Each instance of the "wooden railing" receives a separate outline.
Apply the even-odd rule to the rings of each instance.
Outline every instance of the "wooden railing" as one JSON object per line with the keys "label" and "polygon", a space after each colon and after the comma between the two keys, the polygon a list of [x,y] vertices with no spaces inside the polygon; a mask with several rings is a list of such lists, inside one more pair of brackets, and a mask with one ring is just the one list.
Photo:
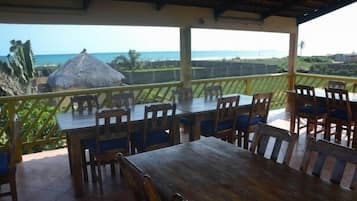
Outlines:
{"label": "wooden railing", "polygon": [[[113,87],[69,91],[38,94],[34,95],[6,97],[0,97],[0,142],[3,144],[7,142],[7,131],[10,126],[10,120],[17,116],[20,121],[20,130],[19,153],[28,153],[65,146],[66,145],[65,136],[60,132],[56,123],[55,116],[56,112],[65,112],[70,110],[70,105],[69,98],[76,95],[93,94],[98,95],[101,107],[111,107],[110,97],[114,94],[126,91],[130,91],[134,93],[136,103],[162,102],[171,100],[171,91],[183,85],[179,82],[164,83]],[[212,85],[221,85],[223,89],[224,94],[240,93],[249,95],[260,92],[273,92],[272,109],[285,107],[286,100],[286,96],[285,92],[288,88],[288,74],[284,73],[279,74],[261,75],[195,80],[191,81],[195,97],[200,97],[204,95],[204,87]],[[328,80],[344,80],[347,84],[349,89],[353,82],[357,82],[356,78],[339,77],[331,76],[303,74],[299,73],[295,75],[296,83],[310,85],[317,87],[325,87]]]}

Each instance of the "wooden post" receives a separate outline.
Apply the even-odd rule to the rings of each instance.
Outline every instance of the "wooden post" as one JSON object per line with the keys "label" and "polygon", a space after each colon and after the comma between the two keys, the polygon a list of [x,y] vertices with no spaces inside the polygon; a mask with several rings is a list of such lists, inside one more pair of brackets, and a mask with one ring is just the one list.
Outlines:
{"label": "wooden post", "polygon": [[191,51],[191,28],[189,27],[181,27],[180,30],[180,59],[181,75],[180,79],[183,85],[183,87],[191,87],[192,73]]}
{"label": "wooden post", "polygon": [[[296,73],[296,65],[297,53],[298,37],[297,30],[296,33],[290,33],[289,48],[288,68],[288,90],[292,90],[294,89]],[[286,111],[290,112],[292,108],[292,98],[288,96],[287,100]]]}

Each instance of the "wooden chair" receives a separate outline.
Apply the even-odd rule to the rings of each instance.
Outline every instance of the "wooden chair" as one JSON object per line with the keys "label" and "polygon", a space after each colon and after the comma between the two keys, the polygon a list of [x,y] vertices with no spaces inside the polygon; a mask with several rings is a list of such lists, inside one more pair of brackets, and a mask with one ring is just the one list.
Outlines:
{"label": "wooden chair", "polygon": [[182,87],[181,88],[177,88],[177,89],[172,91],[172,100],[174,103],[177,102],[192,100],[193,98],[193,93],[192,88],[188,88]]}
{"label": "wooden chair", "polygon": [[270,138],[275,138],[275,141],[270,159],[277,162],[281,148],[284,141],[288,143],[288,144],[284,158],[282,162],[285,165],[289,165],[297,138],[297,134],[289,134],[289,131],[278,128],[261,123],[258,126],[251,145],[250,150],[252,153],[256,153],[261,156],[264,157],[266,151],[268,147],[268,143]]}
{"label": "wooden chair", "polygon": [[[317,132],[317,127],[319,123],[324,125],[325,118],[327,114],[327,110],[326,107],[318,105],[317,101],[316,100],[314,87],[301,85],[295,85],[295,102],[294,109],[295,115],[297,122],[297,133],[299,136],[300,130],[300,129],[306,127],[307,129],[306,133],[309,134],[310,125],[314,126],[313,132],[314,134],[315,139],[316,138]],[[300,122],[301,118],[307,119],[307,124],[301,127]],[[323,120],[320,123],[319,120]]]}
{"label": "wooden chair", "polygon": [[133,106],[135,101],[134,98],[134,94],[131,92],[121,92],[123,93],[116,94],[112,96],[112,106],[114,107],[118,107],[118,108],[122,107],[129,108]]}
{"label": "wooden chair", "polygon": [[[98,99],[96,95],[83,95],[81,96],[77,96],[71,97],[71,100],[72,114],[75,118],[77,116],[90,115],[94,113],[99,110],[99,106]],[[86,150],[87,150],[95,145],[95,139],[87,139],[81,141],[81,146],[82,166],[83,176],[85,181],[87,182],[88,180],[88,175],[87,166],[90,165],[91,167],[92,179],[95,183],[96,180],[95,169],[92,156],[90,155],[89,154],[89,159],[87,159],[86,154]],[[68,151],[69,155],[71,154],[69,148]],[[69,139],[67,136],[67,140],[69,141]]]}
{"label": "wooden chair", "polygon": [[71,97],[72,114],[75,115],[77,112],[79,115],[83,115],[85,111],[86,112],[89,114],[93,113],[94,109],[98,110],[99,109],[99,105],[97,96],[95,95],[83,95],[81,96],[77,96]]}
{"label": "wooden chair", "polygon": [[[119,154],[119,158],[120,168],[121,172],[132,191],[133,191],[135,200],[138,201],[144,201],[142,200],[151,201],[160,201],[162,200],[153,183],[150,176],[146,174],[144,174],[144,172],[129,161],[121,154]],[[183,201],[183,197],[177,193],[172,196],[172,197],[171,201]]]}
{"label": "wooden chair", "polygon": [[[129,154],[129,142],[131,132],[130,113],[130,109],[127,110],[123,109],[116,109],[114,110],[107,110],[96,113],[96,142],[95,147],[90,147],[90,152],[94,157],[94,161],[97,167],[99,184],[100,186],[100,193],[103,194],[101,167],[101,166],[107,164],[111,164],[112,175],[115,175],[115,169],[114,164],[117,160],[117,154],[122,153]],[[104,125],[101,125],[101,121],[104,121]]]}
{"label": "wooden chair", "polygon": [[257,94],[253,95],[252,103],[251,106],[249,114],[246,114],[238,115],[237,120],[238,140],[238,146],[242,146],[242,138],[244,138],[244,143],[243,147],[248,150],[249,142],[249,133],[254,132],[259,123],[266,123],[270,107],[270,105],[272,97],[272,93],[259,93],[261,94]]}
{"label": "wooden chair", "polygon": [[174,134],[173,122],[175,118],[176,108],[176,104],[165,103],[160,104],[156,104],[148,106],[145,106],[144,127],[143,131],[133,134],[132,139],[132,146],[133,144],[132,151],[135,148],[140,152],[152,150],[170,146],[173,144],[173,132]]}
{"label": "wooden chair", "polygon": [[[331,183],[340,185],[347,163],[352,164],[355,166],[353,177],[349,189],[357,191],[357,151],[346,147],[335,144],[322,140],[316,141],[313,139],[309,138],[306,150],[301,167],[301,170],[306,173],[308,173],[309,166],[312,166],[312,175],[320,177],[322,171],[324,167],[327,157],[332,157],[336,159],[334,166],[332,169],[332,173],[329,178]],[[313,160],[312,153],[317,153],[316,160]]]}
{"label": "wooden chair", "polygon": [[0,152],[0,185],[7,184],[9,184],[10,188],[10,192],[6,192],[0,193],[0,197],[7,196],[11,196],[13,201],[17,201],[17,197],[16,178],[16,171],[15,150],[15,145],[17,140],[19,129],[17,120],[14,120],[12,127],[9,132],[10,137],[7,150],[3,152]]}
{"label": "wooden chair", "polygon": [[342,81],[341,81],[332,80],[328,81],[328,85],[327,88],[330,89],[346,89],[346,83]]}
{"label": "wooden chair", "polygon": [[339,89],[325,89],[326,98],[327,102],[327,110],[328,108],[325,125],[326,129],[325,139],[330,140],[331,132],[331,124],[336,124],[336,135],[335,140],[340,140],[341,138],[343,128],[346,130],[347,140],[347,146],[350,146],[351,138],[352,127],[354,124],[357,118],[353,117],[353,115],[349,99],[349,95],[347,90]]}
{"label": "wooden chair", "polygon": [[208,136],[214,136],[221,139],[229,142],[234,144],[236,137],[236,123],[237,113],[240,97],[241,96],[236,96],[232,97],[218,98],[216,111],[215,120],[209,120],[201,122],[201,135]]}
{"label": "wooden chair", "polygon": [[220,85],[213,85],[211,86],[205,87],[204,91],[204,95],[205,99],[208,99],[221,98],[223,94],[222,91],[222,86]]}

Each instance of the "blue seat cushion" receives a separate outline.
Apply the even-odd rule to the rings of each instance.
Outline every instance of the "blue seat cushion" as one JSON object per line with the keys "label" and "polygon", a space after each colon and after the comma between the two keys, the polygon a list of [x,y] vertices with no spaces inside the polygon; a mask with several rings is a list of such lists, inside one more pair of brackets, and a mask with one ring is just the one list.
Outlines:
{"label": "blue seat cushion", "polygon": [[[169,143],[170,141],[170,135],[165,131],[154,131],[152,132],[148,132],[147,135],[146,142],[146,146],[149,146],[157,144]],[[132,141],[137,149],[141,152],[144,148],[144,137],[143,139],[144,134],[140,132],[137,132],[132,134]]]}
{"label": "blue seat cushion", "polygon": [[315,115],[320,115],[326,113],[327,113],[327,108],[322,106],[315,106],[317,107],[311,106],[302,106],[304,107],[300,107],[298,110],[299,113],[305,113]]}
{"label": "blue seat cushion", "polygon": [[8,170],[9,161],[9,157],[7,152],[0,152],[0,176],[4,176],[8,174],[9,168]]}
{"label": "blue seat cushion", "polygon": [[[212,136],[212,135],[214,132],[214,127],[215,121],[213,120],[209,120],[201,122],[201,134],[205,136]],[[217,128],[218,131],[224,130],[228,129],[233,128],[233,121],[231,120],[226,120],[228,121],[219,122]]]}
{"label": "blue seat cushion", "polygon": [[348,121],[348,116],[346,111],[342,110],[336,110],[334,111],[329,113],[328,116],[334,118],[343,120]]}
{"label": "blue seat cushion", "polygon": [[250,123],[249,121],[248,123],[249,115],[245,114],[246,115],[238,115],[237,120],[237,128],[240,129],[246,129],[250,126],[252,125],[256,125],[261,122],[264,122],[264,119],[262,117],[258,116],[251,117]]}
{"label": "blue seat cushion", "polygon": [[[99,150],[97,150],[97,153],[102,153],[108,151],[117,149],[126,148],[128,147],[128,142],[127,138],[123,138],[119,139],[113,139],[99,142]],[[81,141],[82,146],[83,146],[87,149],[88,149],[92,152],[96,151],[96,140],[94,139],[87,139]]]}

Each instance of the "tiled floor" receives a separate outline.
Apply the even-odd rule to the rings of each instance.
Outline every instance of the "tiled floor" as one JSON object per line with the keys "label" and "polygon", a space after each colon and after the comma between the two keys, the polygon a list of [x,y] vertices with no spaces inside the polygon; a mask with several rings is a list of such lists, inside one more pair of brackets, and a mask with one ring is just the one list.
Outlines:
{"label": "tiled floor", "polygon": [[[132,201],[132,195],[118,175],[114,178],[111,177],[109,167],[106,169],[103,181],[104,185],[104,196],[99,196],[99,189],[97,184],[90,181],[85,184],[85,192],[86,196],[80,199],[76,199],[74,196],[70,173],[69,171],[67,149],[57,149],[59,150],[48,151],[34,154],[24,155],[23,158],[23,162],[17,166],[17,184],[19,201],[72,201],[76,200],[95,201]],[[270,112],[269,117],[269,121],[272,125],[283,128],[288,129],[289,125],[288,117],[284,110],[279,110]],[[299,168],[305,148],[305,134],[302,132],[291,162],[291,167],[297,169]],[[185,142],[188,138],[187,134],[182,134],[181,139]],[[0,198],[0,200],[12,200],[8,197],[6,198]],[[0,190],[4,191],[9,188],[5,186]]]}

